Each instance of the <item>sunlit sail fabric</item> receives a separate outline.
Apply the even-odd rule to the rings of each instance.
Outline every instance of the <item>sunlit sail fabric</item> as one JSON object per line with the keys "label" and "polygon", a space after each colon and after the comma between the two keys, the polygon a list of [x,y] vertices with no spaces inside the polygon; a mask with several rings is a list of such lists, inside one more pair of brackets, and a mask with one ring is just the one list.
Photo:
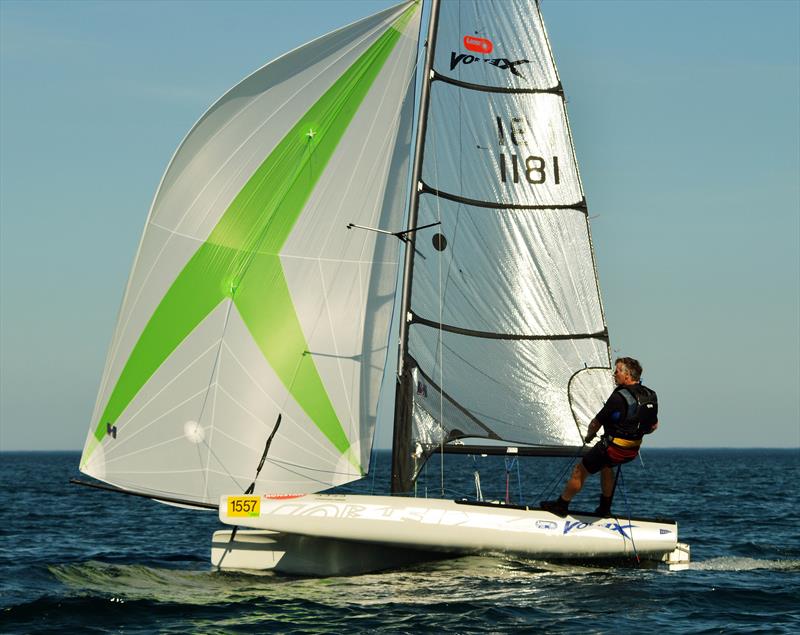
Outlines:
{"label": "sunlit sail fabric", "polygon": [[217,503],[220,494],[242,492],[253,480],[266,443],[280,415],[281,422],[256,485],[259,492],[312,492],[361,477],[368,467],[395,288],[398,241],[375,232],[347,230],[349,223],[395,231],[401,226],[407,179],[420,11],[417,4],[403,3],[311,42],[261,68],[224,95],[194,126],[175,154],[158,188],[128,283],[81,462],[82,471],[120,487],[157,496],[167,494],[182,500]]}
{"label": "sunlit sail fabric", "polygon": [[612,389],[608,340],[595,270],[585,201],[572,144],[562,90],[538,8],[533,0],[442,0],[439,6],[417,225],[442,224],[417,232],[411,289],[406,388],[412,426],[407,454],[428,452],[445,442],[467,436],[538,446],[580,446],[585,427]]}

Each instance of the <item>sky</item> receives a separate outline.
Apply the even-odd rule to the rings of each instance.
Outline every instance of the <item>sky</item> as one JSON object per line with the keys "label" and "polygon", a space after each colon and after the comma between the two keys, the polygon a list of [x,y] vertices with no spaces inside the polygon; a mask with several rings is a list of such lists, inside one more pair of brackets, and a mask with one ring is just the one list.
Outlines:
{"label": "sky", "polygon": [[[630,355],[643,361],[645,383],[658,391],[661,427],[648,441],[649,447],[799,447],[800,435],[800,1],[543,1],[542,9],[565,90],[576,149],[589,207],[601,288],[614,355]],[[82,448],[124,288],[152,197],[173,152],[190,127],[217,98],[249,73],[291,48],[392,4],[380,0],[207,2],[22,2],[0,0],[0,450]],[[377,446],[389,446],[390,422],[379,423]]]}

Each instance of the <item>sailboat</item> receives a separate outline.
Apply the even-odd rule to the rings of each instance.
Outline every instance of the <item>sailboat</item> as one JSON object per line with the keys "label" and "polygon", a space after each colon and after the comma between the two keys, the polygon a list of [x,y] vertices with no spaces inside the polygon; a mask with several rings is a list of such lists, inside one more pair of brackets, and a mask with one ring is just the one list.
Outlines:
{"label": "sailboat", "polygon": [[[174,153],[155,195],[128,282],[79,468],[109,488],[180,506],[216,510],[228,528],[212,536],[212,564],[218,568],[261,569],[316,575],[355,573],[399,566],[428,557],[495,552],[541,558],[606,558],[630,555],[682,563],[689,557],[672,520],[602,518],[576,512],[563,519],[533,506],[410,496],[424,462],[437,451],[574,457],[581,452],[587,424],[612,390],[609,339],[598,285],[586,205],[567,118],[564,94],[537,3],[529,0],[434,0],[426,7],[406,1],[301,46],[256,71],[225,94],[197,122]],[[394,393],[391,496],[323,493],[368,474],[380,402]]]}

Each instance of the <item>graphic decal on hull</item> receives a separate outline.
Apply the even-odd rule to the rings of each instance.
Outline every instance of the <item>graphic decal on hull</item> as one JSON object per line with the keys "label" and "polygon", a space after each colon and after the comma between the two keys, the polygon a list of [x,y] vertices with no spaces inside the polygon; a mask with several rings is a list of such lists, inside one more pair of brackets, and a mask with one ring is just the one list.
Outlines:
{"label": "graphic decal on hull", "polygon": [[636,526],[632,524],[627,524],[623,525],[617,522],[595,523],[588,523],[580,521],[566,521],[563,534],[568,534],[574,530],[579,531],[591,527],[598,527],[605,528],[618,533],[625,538],[630,539],[632,538],[624,531],[627,529],[631,529]]}

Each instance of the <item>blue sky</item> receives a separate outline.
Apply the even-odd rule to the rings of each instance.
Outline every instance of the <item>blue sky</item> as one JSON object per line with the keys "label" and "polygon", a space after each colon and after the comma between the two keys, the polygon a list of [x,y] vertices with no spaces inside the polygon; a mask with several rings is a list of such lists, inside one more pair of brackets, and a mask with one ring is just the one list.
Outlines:
{"label": "blue sky", "polygon": [[[544,0],[542,7],[568,98],[572,128],[590,210],[602,292],[615,354],[633,355],[643,361],[646,382],[659,391],[662,425],[650,446],[800,447],[800,3],[795,1],[727,2],[682,1],[608,2]],[[79,449],[83,444],[122,293],[155,188],[177,144],[208,106],[237,81],[288,49],[391,4],[379,1],[239,2],[2,2],[0,6],[0,294],[0,449]],[[388,446],[388,425],[378,435],[380,445]]]}

